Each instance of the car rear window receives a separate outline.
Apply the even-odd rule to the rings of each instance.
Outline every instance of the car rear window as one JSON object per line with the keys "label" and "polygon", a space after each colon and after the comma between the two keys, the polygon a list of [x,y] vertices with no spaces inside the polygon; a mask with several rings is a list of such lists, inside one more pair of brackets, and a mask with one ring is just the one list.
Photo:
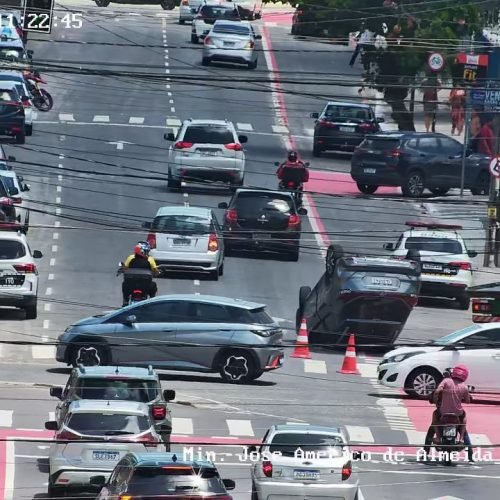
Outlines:
{"label": "car rear window", "polygon": [[0,260],[17,259],[26,256],[26,250],[23,244],[18,241],[12,240],[0,240]]}
{"label": "car rear window", "polygon": [[207,18],[216,19],[239,19],[239,14],[237,9],[224,7],[214,6],[204,6],[200,11],[203,17]]}
{"label": "car rear window", "polygon": [[265,210],[289,214],[293,209],[292,198],[272,193],[266,193],[244,192],[238,194],[235,204],[237,211],[246,214],[257,214]]}
{"label": "car rear window", "polygon": [[368,149],[378,151],[385,151],[392,150],[398,148],[400,144],[400,140],[391,138],[392,139],[380,138],[367,138],[361,143],[360,147],[364,149]]}
{"label": "car rear window", "polygon": [[207,218],[189,215],[169,215],[156,217],[153,222],[152,229],[156,231],[179,235],[201,235],[213,232],[213,228],[211,222]]}
{"label": "car rear window", "polygon": [[354,106],[340,105],[329,105],[326,109],[324,113],[324,117],[329,120],[334,121],[354,120],[355,121],[364,121],[372,119],[372,114],[369,108],[362,108]]}
{"label": "car rear window", "polygon": [[412,249],[416,250],[436,252],[452,254],[460,254],[464,253],[464,249],[459,241],[446,238],[411,237],[409,237],[405,243],[405,249]]}
{"label": "car rear window", "polygon": [[78,413],[70,414],[67,426],[71,429],[81,434],[86,435],[105,436],[136,434],[147,431],[150,427],[150,421],[146,416],[140,415],[134,415],[118,413],[115,414],[111,413]]}
{"label": "car rear window", "polygon": [[13,57],[13,58],[18,59],[22,59],[24,54],[22,53],[24,53],[23,49],[19,48],[6,48],[6,47],[0,49],[0,59],[5,59]]}
{"label": "car rear window", "polygon": [[177,495],[187,493],[199,495],[207,493],[222,494],[226,493],[225,487],[216,469],[214,468],[194,468],[189,466],[175,465],[170,466],[156,467],[140,467],[136,468],[128,486],[127,493],[139,495],[142,497],[149,496],[161,495],[161,498],[171,495]]}
{"label": "car rear window", "polygon": [[273,438],[269,447],[269,453],[280,453],[284,456],[293,456],[297,453],[303,452],[322,453],[326,453],[330,456],[342,456],[342,447],[343,442],[341,436],[333,436],[324,434],[302,433],[278,433]]}
{"label": "car rear window", "polygon": [[229,144],[234,142],[233,132],[224,126],[204,125],[192,125],[187,128],[182,141],[197,144]]}
{"label": "car rear window", "polygon": [[264,308],[250,310],[234,307],[228,307],[228,309],[232,322],[248,324],[261,324],[266,325],[274,323],[273,319],[267,313]]}
{"label": "car rear window", "polygon": [[80,399],[101,400],[123,400],[136,401],[144,403],[148,403],[156,399],[160,392],[160,388],[157,382],[152,380],[131,379],[97,378],[80,378],[76,387],[76,394]]}
{"label": "car rear window", "polygon": [[9,102],[15,100],[15,92],[12,90],[1,89],[0,92],[0,100]]}
{"label": "car rear window", "polygon": [[3,183],[8,190],[10,192],[8,193],[11,197],[13,194],[13,189],[17,189],[14,180],[14,178],[5,176],[1,176],[1,181],[2,179]]}
{"label": "car rear window", "polygon": [[244,25],[232,24],[219,24],[214,27],[213,32],[216,33],[223,33],[240,35],[247,36],[249,35],[250,31],[248,27]]}

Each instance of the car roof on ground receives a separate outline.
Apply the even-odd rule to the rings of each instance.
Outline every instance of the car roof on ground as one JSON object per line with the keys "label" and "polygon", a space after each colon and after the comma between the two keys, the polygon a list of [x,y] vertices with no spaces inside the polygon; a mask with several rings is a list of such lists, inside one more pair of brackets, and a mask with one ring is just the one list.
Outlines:
{"label": "car roof on ground", "polygon": [[233,126],[232,122],[228,120],[205,119],[193,119],[191,118],[184,121],[184,124],[188,125],[203,125],[224,126]]}
{"label": "car roof on ground", "polygon": [[345,106],[361,108],[371,108],[370,104],[364,103],[355,102],[347,101],[328,101],[325,107],[330,106]]}
{"label": "car roof on ground", "polygon": [[163,207],[159,208],[155,216],[156,217],[160,216],[175,215],[187,215],[204,217],[209,218],[211,217],[211,209],[203,207],[190,206],[188,207],[180,205],[176,206],[171,206]]}
{"label": "car roof on ground", "polygon": [[211,467],[209,468],[215,467],[214,463],[208,460],[182,460],[182,453],[174,453],[165,452],[161,453],[129,453],[138,461],[137,465],[141,466],[158,467],[171,465],[175,466]]}
{"label": "car roof on ground", "polygon": [[113,377],[137,379],[138,378],[157,380],[158,374],[152,369],[139,367],[109,366],[81,366],[74,369],[80,378],[91,378],[108,377],[113,378]]}
{"label": "car roof on ground", "polygon": [[70,413],[118,413],[142,415],[144,414],[149,415],[149,406],[146,404],[134,401],[100,400],[76,400],[71,403],[69,409]]}
{"label": "car roof on ground", "polygon": [[246,193],[264,194],[278,195],[282,197],[288,197],[292,198],[293,196],[290,192],[278,190],[265,189],[259,188],[238,188],[235,192],[235,194]]}

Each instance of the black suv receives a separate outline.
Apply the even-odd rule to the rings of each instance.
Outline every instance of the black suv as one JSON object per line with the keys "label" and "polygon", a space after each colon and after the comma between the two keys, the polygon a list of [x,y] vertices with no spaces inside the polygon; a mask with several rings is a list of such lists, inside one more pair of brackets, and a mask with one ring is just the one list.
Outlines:
{"label": "black suv", "polygon": [[234,249],[249,249],[253,248],[284,252],[291,261],[298,262],[300,250],[301,222],[300,216],[308,214],[305,208],[297,208],[292,194],[287,192],[253,189],[237,189],[229,204],[224,202],[219,204],[218,208],[226,209],[223,226],[225,253],[230,256]]}
{"label": "black suv", "polygon": [[352,152],[363,140],[367,134],[371,134],[380,132],[380,127],[378,123],[383,121],[383,118],[376,119],[375,115],[372,109],[369,105],[365,104],[346,102],[328,102],[321,113],[312,113],[310,117],[316,119],[314,131],[313,144],[313,156],[319,157],[323,151],[332,150]]}
{"label": "black suv", "polygon": [[0,134],[15,137],[16,143],[21,144],[25,144],[25,111],[20,97],[15,87],[8,89],[0,88]]}
{"label": "black suv", "polygon": [[[372,194],[381,186],[401,186],[403,195],[409,197],[420,197],[426,188],[437,196],[446,194],[450,189],[460,187],[461,181],[463,146],[460,142],[446,135],[437,133],[397,132],[386,132],[367,137],[355,151],[351,161],[351,175],[361,193]],[[490,179],[488,157],[467,151],[465,170],[465,188],[470,189],[473,195],[488,194]]]}

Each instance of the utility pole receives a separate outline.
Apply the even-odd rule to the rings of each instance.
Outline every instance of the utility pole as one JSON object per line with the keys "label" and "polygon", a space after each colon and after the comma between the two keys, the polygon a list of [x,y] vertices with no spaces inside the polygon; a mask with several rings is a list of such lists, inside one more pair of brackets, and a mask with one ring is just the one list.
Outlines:
{"label": "utility pole", "polygon": [[467,154],[469,141],[471,121],[472,119],[472,102],[470,88],[467,86],[465,90],[466,93],[465,116],[464,140],[462,152],[461,177],[460,192],[460,197],[463,198],[465,179],[465,174]]}

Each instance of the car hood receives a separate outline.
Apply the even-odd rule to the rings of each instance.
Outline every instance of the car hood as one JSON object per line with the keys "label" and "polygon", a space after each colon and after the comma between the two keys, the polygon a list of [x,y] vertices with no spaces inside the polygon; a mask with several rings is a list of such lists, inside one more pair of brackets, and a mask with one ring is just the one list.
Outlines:
{"label": "car hood", "polygon": [[76,322],[71,325],[72,327],[76,326],[89,325],[99,324],[103,322],[103,318],[107,318],[108,314],[100,314],[102,315],[97,315],[89,317],[84,318]]}
{"label": "car hood", "polygon": [[395,349],[389,352],[384,355],[383,359],[387,359],[398,355],[410,353],[415,352],[423,352],[427,353],[436,352],[442,349],[444,346],[416,346],[414,347],[403,347]]}

